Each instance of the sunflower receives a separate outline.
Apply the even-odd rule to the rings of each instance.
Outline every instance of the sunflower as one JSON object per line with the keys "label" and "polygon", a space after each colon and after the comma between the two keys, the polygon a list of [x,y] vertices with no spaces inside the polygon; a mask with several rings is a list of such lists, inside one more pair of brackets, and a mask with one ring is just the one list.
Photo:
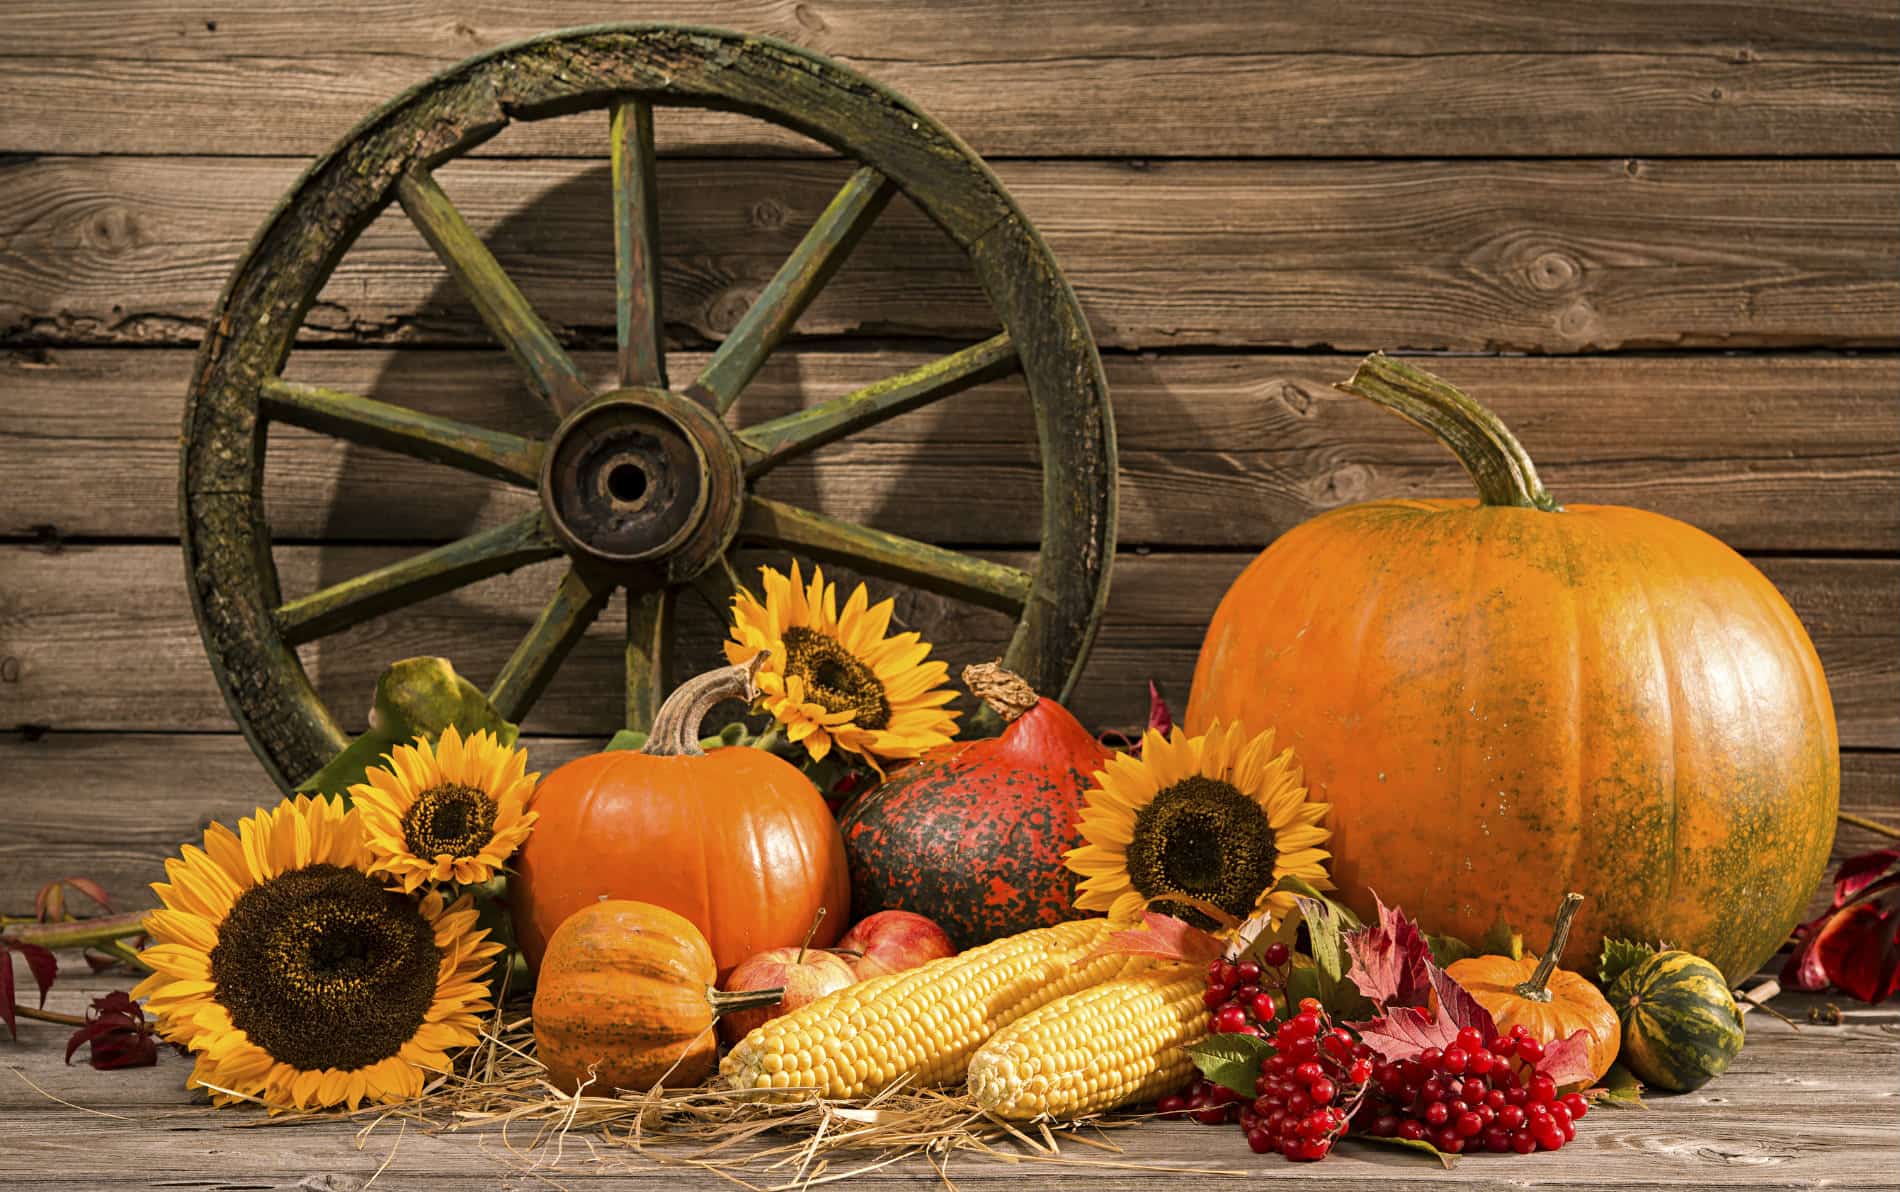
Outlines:
{"label": "sunflower", "polygon": [[[1151,900],[1169,894],[1189,894],[1241,920],[1266,910],[1277,923],[1294,905],[1294,893],[1273,890],[1282,877],[1300,877],[1320,889],[1332,889],[1326,869],[1330,831],[1321,825],[1331,805],[1310,801],[1290,748],[1274,755],[1271,729],[1249,739],[1239,723],[1223,728],[1217,720],[1204,736],[1188,737],[1178,728],[1168,737],[1152,729],[1145,734],[1140,755],[1119,754],[1095,774],[1079,824],[1086,843],[1066,853],[1067,866],[1083,877],[1076,901],[1077,909],[1103,911],[1116,918],[1136,916]],[[1210,925],[1208,917],[1187,907],[1171,907],[1163,901],[1155,907]]]}
{"label": "sunflower", "polygon": [[501,946],[488,941],[467,898],[447,907],[439,893],[418,899],[389,891],[368,873],[370,857],[359,815],[336,798],[300,797],[242,819],[237,831],[213,823],[199,847],[188,845],[165,865],[169,881],[152,886],[164,905],[144,920],[155,943],[139,955],[155,971],[133,991],[157,1017],[161,1035],[197,1056],[187,1087],[205,1087],[218,1104],[255,1100],[275,1111],[405,1100],[422,1092],[425,1071],[447,1071],[449,1050],[474,1043],[490,1004],[482,976]]}
{"label": "sunflower", "polygon": [[813,760],[822,760],[834,747],[864,756],[868,760],[913,758],[952,738],[957,713],[944,707],[956,694],[947,687],[947,663],[927,660],[932,647],[913,632],[887,636],[894,601],[869,606],[866,588],[861,583],[838,612],[836,588],[815,568],[809,586],[804,585],[796,562],[789,577],[771,568],[761,568],[766,599],[762,602],[744,590],[733,598],[731,637],[724,649],[732,664],[748,662],[762,650],[770,652],[757,677],[765,707],[784,728],[787,740],[802,742]]}
{"label": "sunflower", "polygon": [[539,815],[527,809],[540,774],[526,774],[526,750],[511,750],[485,729],[463,739],[453,725],[445,728],[433,749],[423,737],[384,756],[390,767],[368,767],[367,783],[350,786],[350,796],[363,815],[374,871],[390,875],[409,893],[427,882],[479,883],[490,879],[526,837]]}

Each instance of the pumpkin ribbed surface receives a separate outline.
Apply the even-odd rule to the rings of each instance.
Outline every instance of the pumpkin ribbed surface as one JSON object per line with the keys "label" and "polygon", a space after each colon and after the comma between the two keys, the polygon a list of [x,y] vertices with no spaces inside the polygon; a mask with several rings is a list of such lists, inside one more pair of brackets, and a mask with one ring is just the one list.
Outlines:
{"label": "pumpkin ribbed surface", "polygon": [[1568,1038],[1579,1029],[1588,1031],[1592,1040],[1589,1059],[1594,1077],[1600,1079],[1617,1059],[1620,1043],[1618,1017],[1594,983],[1579,974],[1563,970],[1552,971],[1546,983],[1550,1001],[1536,1001],[1518,992],[1518,987],[1530,979],[1538,968],[1537,956],[1517,958],[1499,955],[1464,958],[1451,964],[1446,971],[1490,1013],[1499,1028],[1507,1033],[1513,1025],[1523,1025],[1537,1041],[1545,1044]]}
{"label": "pumpkin ribbed surface", "polygon": [[1744,1025],[1727,980],[1710,962],[1682,950],[1664,951],[1623,972],[1612,985],[1607,996],[1622,1022],[1624,1064],[1640,1079],[1649,1085],[1673,1091],[1694,1090],[1724,1072],[1744,1044]]}

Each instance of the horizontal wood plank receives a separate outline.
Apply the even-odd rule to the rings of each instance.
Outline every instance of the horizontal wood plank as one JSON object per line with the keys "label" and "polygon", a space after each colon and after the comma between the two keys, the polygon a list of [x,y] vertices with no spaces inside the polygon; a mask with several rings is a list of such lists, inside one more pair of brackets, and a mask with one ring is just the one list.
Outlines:
{"label": "horizontal wood plank", "polygon": [[[0,547],[0,676],[0,723],[79,729],[220,731],[230,726],[189,610],[180,554],[174,546],[106,546],[48,550],[15,545]],[[1102,728],[1145,719],[1147,681],[1154,678],[1178,701],[1185,695],[1205,625],[1223,592],[1249,559],[1245,554],[1151,554],[1141,550],[1119,557],[1107,612],[1072,707],[1085,722]],[[564,564],[555,560],[490,580],[302,647],[301,655],[321,695],[345,723],[359,724],[377,676],[389,660],[419,655],[445,655],[480,685],[491,680],[553,590]],[[1900,748],[1900,560],[1774,559],[1760,563],[1805,622],[1827,669],[1845,746]],[[525,723],[534,732],[605,736],[618,727],[624,650],[622,598],[618,594],[563,666]],[[920,593],[899,589],[898,622],[919,631],[956,665],[1000,655],[1012,622],[1004,616]],[[286,597],[292,598],[403,557],[403,549],[381,547],[280,547],[275,553]],[[709,605],[688,599],[685,674],[715,662],[718,627]],[[1026,565],[1028,556],[1006,554],[1003,561]]]}
{"label": "horizontal wood plank", "polygon": [[[1900,161],[1616,161],[1523,162],[1005,163],[998,170],[1063,265],[1103,347],[1194,346],[1577,352],[1643,347],[1892,346],[1900,342],[1900,223],[1892,219]],[[54,157],[0,164],[0,342],[190,344],[252,235],[304,165],[300,159]],[[730,330],[847,175],[841,162],[669,161],[660,166],[663,316],[674,337],[708,343]],[[608,343],[614,328],[609,166],[600,162],[462,160],[438,172],[445,188],[559,336]],[[984,339],[996,324],[962,256],[903,198],[885,213],[798,324],[801,334],[875,333]],[[402,212],[386,212],[366,230],[304,320],[306,342],[487,344],[479,319]]]}
{"label": "horizontal wood plank", "polygon": [[[1208,1130],[1189,1122],[1143,1121],[1105,1135],[1118,1154],[1064,1140],[1053,1163],[1002,1142],[1008,1162],[961,1152],[949,1156],[947,1174],[960,1189],[1020,1188],[1026,1176],[1052,1187],[1142,1192],[1167,1184],[1236,1191],[1292,1178],[1300,1189],[1381,1189],[1409,1192],[1495,1178],[1527,1190],[1591,1190],[1607,1187],[1732,1189],[1810,1186],[1884,1192],[1891,1187],[1900,1105],[1883,1091],[1900,1054],[1894,1010],[1846,1004],[1839,1026],[1809,1024],[1809,1010],[1825,1010],[1827,996],[1783,995],[1773,1005],[1800,1026],[1751,1013],[1746,1046],[1722,1078],[1694,1094],[1648,1096],[1646,1110],[1598,1109],[1578,1125],[1578,1140],[1557,1153],[1525,1158],[1475,1156],[1450,1173],[1421,1157],[1349,1142],[1325,1162],[1290,1171],[1281,1158],[1251,1155],[1238,1130]],[[190,1061],[162,1050],[157,1067],[102,1073],[60,1061],[65,1029],[23,1021],[19,1044],[1,1045],[0,1112],[9,1140],[0,1167],[9,1188],[42,1192],[160,1186],[283,1187],[366,1188],[372,1180],[392,1188],[470,1189],[605,1186],[630,1190],[732,1187],[711,1173],[664,1167],[579,1129],[558,1138],[519,1123],[506,1139],[494,1131],[430,1132],[366,1114],[358,1118],[232,1131],[260,1115],[196,1108],[183,1088]],[[919,1158],[850,1176],[850,1187],[878,1190],[942,1187],[938,1171]],[[67,1014],[81,1011],[90,997],[128,983],[124,974],[85,975],[82,968],[56,986],[49,1006]],[[874,1159],[834,1157],[833,1175]],[[660,1148],[656,1153],[681,1158],[690,1148]],[[1790,1089],[1795,1089],[1803,1112],[1789,1112]],[[781,1173],[760,1172],[753,1177],[762,1186]]]}
{"label": "horizontal wood plank", "polygon": [[[1550,485],[1568,500],[1645,506],[1700,525],[1742,549],[1900,550],[1900,409],[1889,398],[1900,378],[1900,359],[1445,360],[1438,367],[1490,401],[1532,444]],[[1351,500],[1401,495],[1462,495],[1469,486],[1451,458],[1417,430],[1329,387],[1351,370],[1350,357],[1108,359],[1121,443],[1124,542],[1256,547],[1312,514]],[[175,508],[148,495],[173,481],[178,417],[190,359],[184,352],[16,352],[7,371],[15,402],[0,413],[0,468],[20,481],[0,493],[0,531],[112,537],[175,537]],[[1029,406],[1013,379],[869,430],[774,475],[766,493],[915,536],[933,534],[952,516],[960,540],[1009,546],[1034,543],[1041,483]],[[443,540],[527,511],[533,494],[289,428],[273,430],[266,497],[277,539]],[[506,364],[487,354],[307,352],[293,362],[293,376],[525,435],[546,432],[544,408],[518,389]],[[925,355],[803,353],[779,358],[748,394],[739,410],[746,423],[770,418],[920,363]],[[610,357],[582,355],[584,371],[611,369]],[[1205,515],[1217,493],[1225,516]]]}
{"label": "horizontal wood plank", "polygon": [[[835,56],[916,101],[987,156],[1276,156],[1888,153],[1900,132],[1891,79],[1900,51],[1893,9],[1873,2],[1651,5],[1629,0],[1557,11],[1500,0],[1425,6],[1388,2],[1357,6],[1349,22],[1320,0],[1262,6],[1241,0],[1170,6],[1165,19],[1140,0],[959,4],[954,19],[920,19],[913,7],[866,1],[729,0],[694,7],[692,20],[777,36]],[[79,9],[50,0],[19,0],[0,15],[0,52],[12,58],[0,110],[13,149],[30,152],[316,154],[383,101],[468,55],[557,26],[682,16],[678,6],[653,2],[513,3],[393,5],[377,0],[220,8],[163,0],[127,0]],[[667,152],[810,152],[810,142],[757,122],[666,111],[658,126]],[[484,152],[604,154],[605,121],[572,119],[516,126]]]}
{"label": "horizontal wood plank", "polygon": [[[1548,485],[1566,501],[1638,505],[1697,524],[1741,550],[1900,552],[1900,357],[1774,357],[1453,359],[1428,363],[1494,406],[1530,445]],[[1349,501],[1387,497],[1468,495],[1471,487],[1451,455],[1418,429],[1330,386],[1352,373],[1353,356],[1111,356],[1106,360],[1122,460],[1120,534],[1124,543],[1257,548],[1307,517]],[[175,539],[177,505],[151,496],[176,484],[177,439],[192,353],[79,349],[15,352],[0,359],[7,396],[0,420],[0,535]],[[915,537],[937,537],[948,524],[962,542],[1031,547],[1037,541],[1041,480],[1033,417],[1020,379],[1009,378],[866,430],[772,474],[763,493]],[[266,495],[275,540],[446,541],[532,510],[533,493],[293,428],[271,429]],[[514,434],[545,435],[550,417],[499,352],[314,351],[294,356],[287,374],[301,380]],[[776,356],[736,410],[743,425],[762,422],[919,365],[930,353],[803,351]],[[611,383],[611,353],[579,353],[576,366],[597,385]],[[694,376],[705,354],[679,353],[674,371]]]}
{"label": "horizontal wood plank", "polygon": [[[0,840],[0,912],[21,913],[43,883],[76,874],[100,881],[122,909],[153,904],[147,883],[162,879],[162,860],[215,820],[231,824],[276,795],[244,740],[235,734],[78,733],[56,732],[32,737],[12,731],[0,735],[0,771],[7,775],[10,832]],[[1842,757],[1842,808],[1900,829],[1900,754],[1849,752]],[[545,773],[601,746],[596,737],[529,737],[523,739],[533,770]],[[1878,845],[1875,834],[1843,824],[1829,865]],[[84,792],[84,811],[75,811],[75,796]]]}

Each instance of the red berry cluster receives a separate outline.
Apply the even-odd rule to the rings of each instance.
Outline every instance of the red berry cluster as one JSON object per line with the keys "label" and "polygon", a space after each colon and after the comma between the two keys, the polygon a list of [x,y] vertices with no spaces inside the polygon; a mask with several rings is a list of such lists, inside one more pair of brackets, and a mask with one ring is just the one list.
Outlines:
{"label": "red berry cluster", "polygon": [[1343,1028],[1333,1026],[1321,1004],[1313,998],[1302,999],[1297,1013],[1280,1024],[1274,1036],[1275,1053],[1266,1059],[1255,1085],[1256,1099],[1240,1111],[1239,1120],[1251,1149],[1257,1153],[1278,1152],[1290,1160],[1311,1161],[1324,1158],[1347,1129],[1363,1099],[1375,1068],[1372,1050]]}
{"label": "red berry cluster", "polygon": [[1216,960],[1208,965],[1208,987],[1202,996],[1211,1016],[1210,1030],[1215,1033],[1244,1033],[1264,1037],[1269,1027],[1285,1008],[1284,981],[1292,953],[1284,943],[1274,943],[1266,949],[1261,962]]}
{"label": "red berry cluster", "polygon": [[1534,1071],[1534,1064],[1543,1057],[1544,1047],[1519,1024],[1506,1035],[1486,1041],[1478,1030],[1466,1027],[1449,1047],[1427,1049],[1414,1059],[1376,1065],[1372,1073],[1370,1094],[1355,1117],[1354,1127],[1372,1135],[1426,1141],[1448,1154],[1481,1150],[1496,1153],[1556,1150],[1575,1137],[1575,1121],[1587,1113],[1585,1098],[1574,1092],[1559,1098],[1551,1076]]}

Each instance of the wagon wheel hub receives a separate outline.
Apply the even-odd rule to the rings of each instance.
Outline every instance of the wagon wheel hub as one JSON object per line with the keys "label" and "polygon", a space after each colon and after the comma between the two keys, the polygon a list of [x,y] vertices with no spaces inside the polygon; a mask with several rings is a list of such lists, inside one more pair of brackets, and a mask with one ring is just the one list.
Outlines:
{"label": "wagon wheel hub", "polygon": [[603,394],[566,417],[549,442],[540,478],[540,496],[550,529],[570,557],[638,591],[691,581],[717,562],[737,532],[744,482],[740,453],[729,430],[702,404],[664,390],[630,387]]}

